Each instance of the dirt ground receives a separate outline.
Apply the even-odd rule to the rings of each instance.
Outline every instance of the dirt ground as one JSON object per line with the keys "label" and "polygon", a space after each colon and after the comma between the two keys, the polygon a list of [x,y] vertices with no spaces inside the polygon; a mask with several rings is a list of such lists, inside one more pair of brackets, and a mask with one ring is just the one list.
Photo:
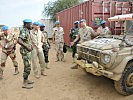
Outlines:
{"label": "dirt ground", "polygon": [[28,90],[21,88],[22,84],[23,63],[22,62],[21,56],[19,52],[19,46],[17,46],[17,60],[19,64],[19,66],[20,74],[16,76],[13,75],[14,69],[11,61],[8,57],[4,74],[4,79],[0,81],[0,100],[133,100],[133,95],[129,96],[123,96],[117,93],[114,88],[113,81],[104,77],[97,77],[93,75],[89,74],[87,74],[80,69],[81,68],[73,70],[70,67],[72,66],[72,62],[71,53],[66,53],[65,58],[66,62],[55,62],[55,51],[53,46],[53,44],[49,54],[50,56],[50,60],[49,67],[52,69],[46,70],[46,72],[48,76],[46,77],[42,77],[39,79],[34,78],[33,73],[33,71],[31,72],[30,79],[34,81],[34,88]]}

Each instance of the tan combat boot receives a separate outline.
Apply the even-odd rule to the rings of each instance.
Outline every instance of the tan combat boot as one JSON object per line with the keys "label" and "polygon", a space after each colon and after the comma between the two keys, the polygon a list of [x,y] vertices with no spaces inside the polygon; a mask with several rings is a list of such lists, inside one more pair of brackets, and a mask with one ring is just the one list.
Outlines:
{"label": "tan combat boot", "polygon": [[28,84],[33,84],[35,82],[30,80],[26,80],[24,81]]}
{"label": "tan combat boot", "polygon": [[33,86],[32,84],[28,84],[26,79],[25,81],[24,79],[22,88],[30,89],[34,87]]}
{"label": "tan combat boot", "polygon": [[75,66],[71,67],[71,69],[78,69],[78,65],[73,65]]}
{"label": "tan combat boot", "polygon": [[46,63],[46,69],[51,69],[48,67],[48,63]]}
{"label": "tan combat boot", "polygon": [[35,78],[39,79],[40,77],[40,75],[38,74],[33,75],[35,76]]}
{"label": "tan combat boot", "polygon": [[48,75],[44,74],[44,71],[41,71],[41,75],[43,76],[47,76]]}

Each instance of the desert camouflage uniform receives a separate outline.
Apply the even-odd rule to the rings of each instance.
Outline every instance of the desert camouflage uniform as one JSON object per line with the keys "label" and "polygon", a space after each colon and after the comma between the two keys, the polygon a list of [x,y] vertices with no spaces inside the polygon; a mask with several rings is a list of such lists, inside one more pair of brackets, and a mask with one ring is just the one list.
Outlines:
{"label": "desert camouflage uniform", "polygon": [[99,33],[101,35],[111,35],[111,32],[107,26],[104,28],[101,26],[97,29],[97,33]]}
{"label": "desert camouflage uniform", "polygon": [[[26,81],[27,80],[31,70],[31,52],[28,51],[25,47],[21,46],[20,49],[20,53],[21,53],[24,65],[24,68],[23,77]],[[30,47],[32,46],[31,38],[31,34],[29,30],[25,28],[24,28],[20,31],[19,38],[23,39],[21,40]]]}
{"label": "desert camouflage uniform", "polygon": [[59,60],[61,60],[59,59],[64,60],[63,46],[64,44],[64,31],[62,27],[57,28],[56,26],[53,30],[53,35],[55,39],[55,43],[57,52],[56,56],[58,61]]}
{"label": "desert camouflage uniform", "polygon": [[6,36],[3,32],[3,35],[2,33],[0,37],[2,38],[0,38],[1,40],[2,51],[1,56],[1,69],[3,72],[5,65],[6,61],[8,57],[9,56],[12,60],[13,64],[15,68],[18,68],[18,64],[16,60],[16,55],[15,51],[16,47],[17,39],[15,36],[15,34],[11,33],[7,35]]}
{"label": "desert camouflage uniform", "polygon": [[80,43],[91,40],[91,35],[92,37],[95,33],[93,29],[91,27],[87,26],[85,28],[81,28],[79,29]]}

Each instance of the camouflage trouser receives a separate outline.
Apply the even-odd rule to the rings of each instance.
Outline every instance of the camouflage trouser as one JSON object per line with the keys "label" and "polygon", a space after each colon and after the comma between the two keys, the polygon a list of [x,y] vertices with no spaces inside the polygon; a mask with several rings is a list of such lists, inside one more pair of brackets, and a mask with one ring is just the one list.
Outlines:
{"label": "camouflage trouser", "polygon": [[48,63],[49,62],[48,57],[48,52],[50,51],[43,50],[45,61],[45,63]]}
{"label": "camouflage trouser", "polygon": [[49,62],[48,57],[49,48],[48,48],[47,44],[44,44],[43,46],[43,50],[45,61],[45,63],[48,63]]}
{"label": "camouflage trouser", "polygon": [[13,50],[9,52],[3,51],[2,50],[1,57],[1,69],[4,70],[5,64],[8,57],[9,56],[12,60],[14,67],[18,67],[18,62],[17,64],[16,57],[15,50]]}
{"label": "camouflage trouser", "polygon": [[56,53],[57,60],[61,60],[59,59],[63,60],[64,58],[64,54],[63,49],[64,43],[62,42],[58,43],[56,45],[57,55]]}
{"label": "camouflage trouser", "polygon": [[31,52],[29,52],[25,49],[20,48],[20,52],[22,56],[24,67],[23,77],[26,81],[27,80],[31,70]]}
{"label": "camouflage trouser", "polygon": [[34,47],[32,51],[32,63],[34,74],[38,74],[39,72],[39,68],[37,66],[37,57],[39,59],[39,63],[41,68],[41,72],[44,72],[46,65],[44,59],[43,51],[42,48],[38,49],[39,48]]}
{"label": "camouflage trouser", "polygon": [[74,59],[76,52],[77,54],[77,49],[76,45],[75,45],[71,47],[72,49],[72,56]]}

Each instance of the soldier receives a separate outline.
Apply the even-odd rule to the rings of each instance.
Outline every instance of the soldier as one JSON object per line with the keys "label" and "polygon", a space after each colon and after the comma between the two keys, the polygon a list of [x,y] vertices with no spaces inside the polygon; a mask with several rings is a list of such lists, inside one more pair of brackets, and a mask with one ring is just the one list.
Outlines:
{"label": "soldier", "polygon": [[106,21],[102,20],[104,21],[101,21],[100,25],[101,25],[97,30],[97,35],[111,35],[111,31],[109,29],[106,25]]}
{"label": "soldier", "polygon": [[64,62],[64,54],[63,50],[64,40],[64,31],[62,27],[60,27],[60,21],[56,21],[55,24],[56,26],[53,30],[53,40],[56,46],[57,54],[56,55],[57,59],[56,62],[60,61],[60,60]]}
{"label": "soldier", "polygon": [[74,45],[76,41],[80,38],[80,39],[79,43],[83,43],[83,42],[91,40],[92,36],[95,36],[95,31],[90,27],[86,25],[86,21],[87,20],[84,19],[80,20],[81,28],[79,29],[79,33],[75,40],[72,42],[71,43],[72,47]]}
{"label": "soldier", "polygon": [[[73,42],[75,40],[78,35],[79,29],[79,21],[75,21],[74,24],[74,29],[73,27],[70,31],[70,42]],[[79,41],[78,39],[72,47],[71,46],[72,50],[72,53],[73,51],[72,56],[74,60],[75,55],[77,51],[77,50],[76,46]]]}
{"label": "soldier", "polygon": [[33,88],[33,83],[35,82],[28,80],[29,73],[30,75],[31,67],[31,51],[33,50],[32,45],[31,38],[31,34],[30,30],[32,29],[32,20],[28,19],[26,19],[22,22],[24,23],[24,27],[23,27],[21,31],[20,29],[19,39],[18,37],[18,42],[21,46],[20,49],[20,53],[21,53],[24,65],[23,79],[24,79],[22,88],[30,89]]}
{"label": "soldier", "polygon": [[36,61],[37,57],[38,57],[41,69],[41,74],[42,76],[46,76],[48,75],[44,74],[44,72],[46,65],[44,60],[46,60],[44,58],[42,46],[43,45],[42,41],[43,39],[43,35],[39,28],[41,28],[39,26],[39,22],[35,22],[33,23],[32,38],[32,43],[33,47],[32,56],[32,64],[34,73],[36,78],[40,78],[39,73],[39,69],[38,69]]}
{"label": "soldier", "polygon": [[43,35],[43,41],[42,39],[43,45],[42,46],[45,59],[46,67],[47,69],[51,69],[48,67],[49,60],[48,59],[48,53],[50,48],[50,44],[48,39],[48,35],[46,31],[45,30],[45,25],[42,23],[40,23],[40,29]]}
{"label": "soldier", "polygon": [[[86,25],[86,21],[87,20],[84,19],[80,20],[81,29],[80,27],[79,32],[79,33],[75,40],[72,42],[71,41],[71,46],[72,46],[80,39],[79,43],[84,43],[82,42],[88,41],[92,39],[92,36],[95,36],[95,31],[90,27]],[[72,67],[72,69],[76,69],[79,67],[76,65]]]}
{"label": "soldier", "polygon": [[3,33],[0,35],[1,43],[2,51],[1,55],[1,59],[0,74],[0,78],[3,78],[3,73],[5,66],[6,61],[8,57],[9,56],[12,60],[13,64],[15,68],[15,72],[14,75],[20,74],[19,73],[18,68],[18,64],[16,60],[16,56],[15,49],[16,51],[17,38],[14,36],[16,35],[11,32],[10,31],[8,26],[3,26],[2,29]]}

